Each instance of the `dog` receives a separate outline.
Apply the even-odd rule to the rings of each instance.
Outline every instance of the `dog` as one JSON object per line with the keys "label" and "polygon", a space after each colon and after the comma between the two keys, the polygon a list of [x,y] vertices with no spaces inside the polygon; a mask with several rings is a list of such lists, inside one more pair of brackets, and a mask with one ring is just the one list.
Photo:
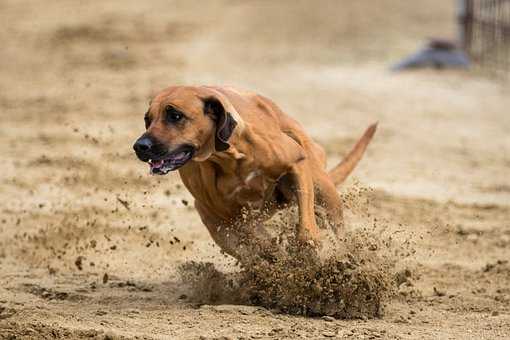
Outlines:
{"label": "dog", "polygon": [[149,165],[151,174],[164,175],[171,171],[178,170],[183,183],[195,199],[195,207],[216,244],[226,253],[236,258],[240,256],[238,250],[242,235],[251,232],[242,229],[247,225],[243,211],[256,209],[263,210],[268,217],[289,204],[297,202],[299,218],[295,233],[296,240],[305,243],[320,244],[319,235],[315,214],[316,204],[324,207],[332,229],[339,238],[344,230],[341,198],[336,187],[346,179],[362,157],[376,130],[377,123],[370,126],[342,162],[329,171],[326,170],[326,154],[322,147],[312,140],[297,121],[286,114],[271,100],[261,95],[228,87],[210,86],[173,86],[163,90],[154,97],[144,118],[146,131],[136,141],[133,147],[138,158]]}

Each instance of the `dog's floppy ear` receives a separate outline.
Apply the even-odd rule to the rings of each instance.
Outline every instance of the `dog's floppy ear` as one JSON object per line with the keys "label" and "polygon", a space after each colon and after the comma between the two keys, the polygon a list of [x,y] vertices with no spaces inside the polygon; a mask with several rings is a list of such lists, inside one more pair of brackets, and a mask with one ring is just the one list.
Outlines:
{"label": "dog's floppy ear", "polygon": [[224,106],[217,98],[213,97],[209,97],[204,99],[204,113],[211,116],[216,123],[215,146],[216,151],[223,151],[227,150],[230,146],[228,141],[237,125],[237,121],[232,117],[232,114],[226,111]]}

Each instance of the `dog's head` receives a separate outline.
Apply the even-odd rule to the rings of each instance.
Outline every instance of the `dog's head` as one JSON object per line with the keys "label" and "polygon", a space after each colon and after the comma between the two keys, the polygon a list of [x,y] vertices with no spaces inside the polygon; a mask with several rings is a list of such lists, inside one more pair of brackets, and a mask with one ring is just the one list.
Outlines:
{"label": "dog's head", "polygon": [[232,116],[238,116],[233,107],[223,95],[213,89],[190,87],[172,87],[161,92],[153,99],[144,118],[146,131],[138,138],[133,147],[139,159],[144,162],[149,162],[151,173],[163,175],[182,166],[192,159],[199,161],[206,160],[213,153],[227,150],[230,146],[228,142],[239,122]]}

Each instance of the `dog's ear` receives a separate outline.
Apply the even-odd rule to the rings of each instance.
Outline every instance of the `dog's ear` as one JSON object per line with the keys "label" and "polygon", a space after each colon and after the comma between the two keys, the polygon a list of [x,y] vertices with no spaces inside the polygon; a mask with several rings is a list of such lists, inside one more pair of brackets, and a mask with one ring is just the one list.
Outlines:
{"label": "dog's ear", "polygon": [[204,99],[204,113],[211,116],[216,123],[215,143],[215,147],[216,151],[223,151],[227,150],[230,146],[228,141],[232,134],[237,124],[236,120],[232,116],[232,114],[226,111],[224,106],[217,98],[213,97],[209,97]]}

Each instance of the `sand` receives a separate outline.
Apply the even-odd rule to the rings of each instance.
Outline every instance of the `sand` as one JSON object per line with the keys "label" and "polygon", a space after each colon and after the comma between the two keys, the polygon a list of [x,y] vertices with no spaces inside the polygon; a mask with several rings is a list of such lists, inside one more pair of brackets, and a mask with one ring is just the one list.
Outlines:
{"label": "sand", "polygon": [[[73,339],[291,339],[299,338],[400,339],[505,339],[510,337],[510,187],[508,172],[510,165],[510,99],[508,82],[487,77],[478,71],[423,71],[392,75],[387,66],[416,49],[428,36],[455,37],[454,1],[319,1],[312,9],[308,1],[215,1],[209,2],[167,1],[137,2],[113,0],[101,2],[31,1],[1,1],[0,148],[3,162],[0,179],[0,339],[68,338]],[[379,120],[379,129],[367,153],[349,180],[339,190],[345,199],[346,238],[318,257],[291,246],[291,252],[262,258],[255,266],[243,269],[214,245],[193,207],[193,200],[175,173],[164,177],[149,177],[147,166],[137,161],[131,145],[143,130],[143,116],[151,96],[158,90],[172,84],[226,84],[258,91],[274,100],[326,148],[331,166],[341,159],[369,124]],[[271,226],[292,225],[292,208]]]}

